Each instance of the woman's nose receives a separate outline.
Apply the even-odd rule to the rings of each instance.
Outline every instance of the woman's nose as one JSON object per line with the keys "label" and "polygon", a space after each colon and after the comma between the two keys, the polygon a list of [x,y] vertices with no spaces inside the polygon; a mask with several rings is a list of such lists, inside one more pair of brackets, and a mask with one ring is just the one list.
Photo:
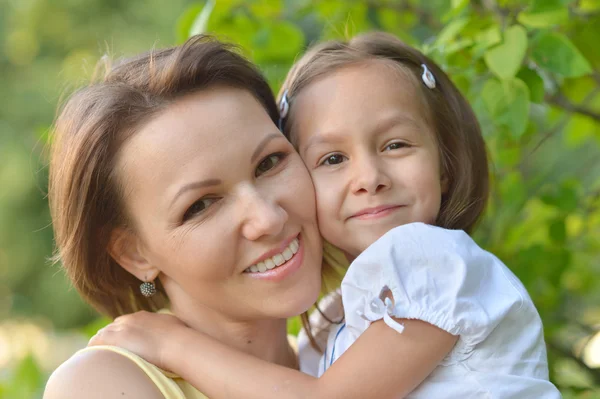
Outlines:
{"label": "woman's nose", "polygon": [[258,192],[248,193],[248,197],[244,209],[242,232],[243,236],[249,240],[256,240],[264,236],[275,236],[281,233],[288,219],[288,214],[277,202],[269,198]]}

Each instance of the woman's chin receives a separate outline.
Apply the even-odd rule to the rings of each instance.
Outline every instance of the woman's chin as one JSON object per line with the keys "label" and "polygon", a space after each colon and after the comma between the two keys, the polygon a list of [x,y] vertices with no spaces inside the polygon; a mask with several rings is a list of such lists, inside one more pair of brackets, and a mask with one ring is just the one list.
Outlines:
{"label": "woman's chin", "polygon": [[320,273],[316,278],[306,279],[303,283],[296,286],[277,299],[274,304],[278,308],[272,310],[276,313],[279,314],[281,318],[289,318],[297,316],[307,311],[317,302],[321,289],[321,278]]}

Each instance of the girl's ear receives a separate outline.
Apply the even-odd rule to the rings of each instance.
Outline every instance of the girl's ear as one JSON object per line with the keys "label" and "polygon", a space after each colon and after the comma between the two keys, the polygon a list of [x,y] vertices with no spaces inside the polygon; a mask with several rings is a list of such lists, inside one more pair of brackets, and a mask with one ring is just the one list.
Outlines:
{"label": "girl's ear", "polygon": [[129,229],[125,228],[117,228],[112,231],[107,251],[117,263],[131,274],[135,276],[140,280],[145,282],[152,281],[157,277],[160,272],[147,258],[144,254],[144,247],[142,243],[135,233]]}
{"label": "girl's ear", "polygon": [[441,191],[442,195],[448,194],[447,193],[449,189],[449,185],[450,183],[448,178],[446,174],[444,173],[441,174],[440,181]]}

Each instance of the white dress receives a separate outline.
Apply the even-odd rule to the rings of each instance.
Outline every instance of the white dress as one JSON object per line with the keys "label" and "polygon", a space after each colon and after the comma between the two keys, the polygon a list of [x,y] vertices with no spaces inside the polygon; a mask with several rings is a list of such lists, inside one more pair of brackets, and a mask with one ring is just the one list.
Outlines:
{"label": "white dress", "polygon": [[[387,325],[401,333],[404,327],[389,317],[423,320],[459,337],[455,346],[439,366],[407,397],[412,398],[561,398],[560,393],[548,379],[548,366],[541,319],[526,290],[518,279],[498,258],[482,249],[463,231],[449,230],[418,223],[399,226],[387,233],[368,248],[351,264],[341,284],[344,321],[338,324],[323,323],[321,315],[311,317],[317,326],[316,337],[326,347],[324,355],[311,348],[305,333],[299,336],[300,370],[316,376],[322,375],[374,321],[384,319]],[[325,298],[321,307],[329,317],[341,319],[342,309],[335,294]],[[384,304],[382,292],[390,290],[395,303],[387,300]]]}

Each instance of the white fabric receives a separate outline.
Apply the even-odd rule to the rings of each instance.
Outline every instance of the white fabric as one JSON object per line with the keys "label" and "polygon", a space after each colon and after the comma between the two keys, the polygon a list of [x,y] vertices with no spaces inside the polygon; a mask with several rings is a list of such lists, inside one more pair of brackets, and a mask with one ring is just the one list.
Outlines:
{"label": "white fabric", "polygon": [[[305,334],[299,339],[301,362],[306,373],[321,376],[369,326],[371,322],[384,318],[386,324],[401,333],[404,327],[390,317],[423,320],[459,337],[457,344],[444,360],[420,386],[407,397],[416,398],[561,398],[560,393],[548,380],[547,358],[541,320],[526,290],[516,276],[495,256],[483,250],[463,231],[451,230],[415,223],[395,228],[376,241],[351,264],[341,286],[345,323],[330,325],[325,352],[318,364],[314,364],[318,352],[307,347]],[[384,299],[391,296],[393,303]]]}

